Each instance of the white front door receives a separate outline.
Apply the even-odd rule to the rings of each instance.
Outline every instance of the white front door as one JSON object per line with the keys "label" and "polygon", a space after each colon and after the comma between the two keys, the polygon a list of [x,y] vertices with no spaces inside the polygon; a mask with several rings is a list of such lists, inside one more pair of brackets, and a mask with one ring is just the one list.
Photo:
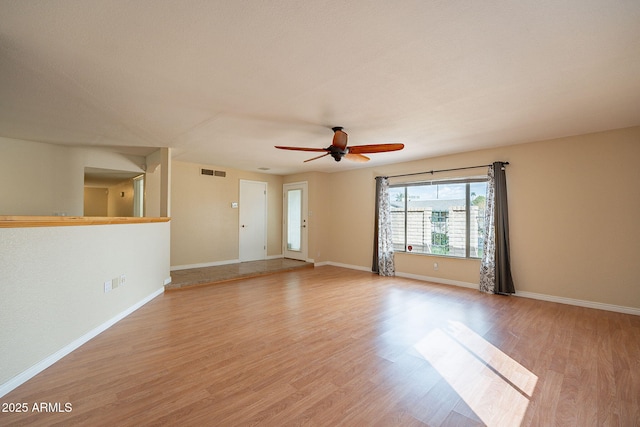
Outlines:
{"label": "white front door", "polygon": [[308,207],[307,182],[299,182],[301,183],[283,184],[283,200],[284,204],[283,209],[283,231],[284,253],[285,258],[291,258],[306,261],[308,256]]}
{"label": "white front door", "polygon": [[267,237],[266,233],[267,223],[267,183],[254,181],[240,180],[239,215],[239,258],[241,262],[266,259],[266,251]]}

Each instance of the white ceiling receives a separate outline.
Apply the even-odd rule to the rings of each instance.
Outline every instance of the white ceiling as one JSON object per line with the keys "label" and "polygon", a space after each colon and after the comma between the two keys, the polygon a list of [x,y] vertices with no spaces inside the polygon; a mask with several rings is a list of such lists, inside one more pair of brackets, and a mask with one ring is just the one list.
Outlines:
{"label": "white ceiling", "polygon": [[371,166],[476,149],[640,125],[640,0],[431,1],[421,0],[316,1],[112,0],[0,0],[0,136],[69,145],[145,147],[173,147],[174,159],[249,170],[265,167],[278,174],[306,171],[334,171],[363,166],[346,160],[336,164],[330,157],[303,164],[313,153],[279,151],[273,145],[325,147],[331,143],[331,126],[345,126],[351,145],[391,142],[405,143],[404,151],[371,155]]}

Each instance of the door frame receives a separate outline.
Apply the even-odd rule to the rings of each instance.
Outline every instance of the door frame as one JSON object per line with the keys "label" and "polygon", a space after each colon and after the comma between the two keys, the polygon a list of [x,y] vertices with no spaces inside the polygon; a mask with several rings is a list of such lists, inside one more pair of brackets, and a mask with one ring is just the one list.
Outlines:
{"label": "door frame", "polygon": [[243,208],[242,197],[242,193],[243,183],[260,184],[263,186],[264,190],[263,218],[262,223],[264,230],[264,235],[263,248],[260,259],[267,259],[267,247],[268,237],[267,233],[268,221],[267,215],[268,209],[268,182],[250,180],[240,179],[239,182],[239,202],[240,200],[238,216],[238,258],[241,262],[255,260],[257,260],[246,256],[246,249],[243,254],[242,221],[242,209],[246,209],[246,207]]}
{"label": "door frame", "polygon": [[[283,217],[282,222],[283,226],[282,230],[283,236],[283,257],[288,258],[296,259],[309,262],[308,255],[308,234],[309,230],[308,199],[308,182],[306,181],[287,183],[283,184]],[[288,189],[295,189],[298,188],[302,190],[302,217],[303,225],[301,235],[301,251],[287,251],[287,216],[288,212],[287,193]]]}

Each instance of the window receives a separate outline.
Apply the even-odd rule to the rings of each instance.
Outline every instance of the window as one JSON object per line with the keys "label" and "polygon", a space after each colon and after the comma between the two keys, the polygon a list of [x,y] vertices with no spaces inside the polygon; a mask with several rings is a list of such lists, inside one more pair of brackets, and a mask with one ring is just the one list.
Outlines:
{"label": "window", "polygon": [[486,178],[450,181],[430,182],[393,185],[389,188],[394,251],[403,252],[473,258],[481,258],[484,238],[484,224],[486,193]]}

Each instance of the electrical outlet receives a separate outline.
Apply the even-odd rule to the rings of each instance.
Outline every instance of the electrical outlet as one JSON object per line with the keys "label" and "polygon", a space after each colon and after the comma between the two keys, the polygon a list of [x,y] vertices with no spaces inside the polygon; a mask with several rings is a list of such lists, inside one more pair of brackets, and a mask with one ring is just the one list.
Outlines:
{"label": "electrical outlet", "polygon": [[434,270],[436,270],[436,272],[439,268],[439,266],[437,262],[436,261],[433,265]]}
{"label": "electrical outlet", "polygon": [[111,282],[112,282],[112,289],[115,289],[119,287],[119,278],[115,277],[117,278],[113,278]]}
{"label": "electrical outlet", "polygon": [[106,293],[111,291],[112,289],[112,281],[110,280],[104,282],[104,292]]}
{"label": "electrical outlet", "polygon": [[126,276],[125,274],[121,274],[119,280],[120,278],[120,286],[124,286],[126,283]]}

